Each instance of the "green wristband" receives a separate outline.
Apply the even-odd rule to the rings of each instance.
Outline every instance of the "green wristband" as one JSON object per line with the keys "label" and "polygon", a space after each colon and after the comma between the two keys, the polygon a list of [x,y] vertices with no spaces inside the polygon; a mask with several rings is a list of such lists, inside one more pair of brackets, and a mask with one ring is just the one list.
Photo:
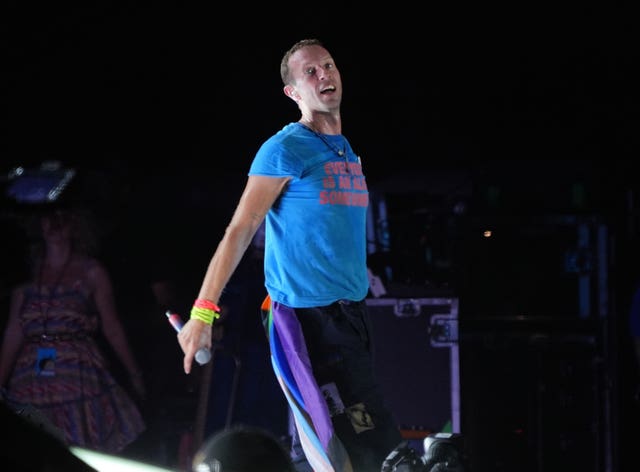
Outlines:
{"label": "green wristband", "polygon": [[213,324],[214,320],[220,317],[220,313],[208,308],[204,308],[195,306],[191,308],[190,318],[199,320],[204,322],[209,325]]}

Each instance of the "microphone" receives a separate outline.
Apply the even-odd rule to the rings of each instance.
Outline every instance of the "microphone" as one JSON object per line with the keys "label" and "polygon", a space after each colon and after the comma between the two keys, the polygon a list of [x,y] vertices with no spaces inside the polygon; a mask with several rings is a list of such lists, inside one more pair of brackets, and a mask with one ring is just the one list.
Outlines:
{"label": "microphone", "polygon": [[[179,333],[183,326],[183,322],[180,316],[176,313],[174,313],[167,309],[166,314],[168,320],[177,333]],[[198,364],[203,365],[209,362],[211,358],[211,353],[209,349],[204,346],[197,351],[195,355],[195,359]]]}

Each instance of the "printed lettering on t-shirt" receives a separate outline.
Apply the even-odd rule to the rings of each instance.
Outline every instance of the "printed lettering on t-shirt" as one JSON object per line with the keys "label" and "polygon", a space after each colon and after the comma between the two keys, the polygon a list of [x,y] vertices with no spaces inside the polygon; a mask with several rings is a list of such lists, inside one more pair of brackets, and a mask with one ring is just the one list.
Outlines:
{"label": "printed lettering on t-shirt", "polygon": [[320,193],[320,204],[326,204],[364,207],[368,206],[368,190],[360,162],[360,157],[357,162],[332,162],[325,164],[324,170],[327,175],[323,180],[323,185],[324,189]]}

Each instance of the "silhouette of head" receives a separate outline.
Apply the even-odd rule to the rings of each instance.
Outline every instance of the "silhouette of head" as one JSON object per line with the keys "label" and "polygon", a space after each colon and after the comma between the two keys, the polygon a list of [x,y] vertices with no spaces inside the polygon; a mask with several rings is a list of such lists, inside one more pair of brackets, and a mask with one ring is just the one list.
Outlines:
{"label": "silhouette of head", "polygon": [[280,441],[269,432],[258,428],[246,426],[237,426],[232,428],[217,432],[203,443],[194,456],[192,463],[192,472],[254,472],[258,471],[265,472],[295,472],[291,456]]}

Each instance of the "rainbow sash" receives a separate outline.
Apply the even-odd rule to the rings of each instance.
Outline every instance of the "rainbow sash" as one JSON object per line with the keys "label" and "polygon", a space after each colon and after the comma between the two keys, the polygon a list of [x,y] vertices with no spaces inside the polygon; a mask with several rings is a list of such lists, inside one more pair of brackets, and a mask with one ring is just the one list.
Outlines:
{"label": "rainbow sash", "polygon": [[335,435],[328,408],[321,391],[314,378],[302,330],[293,309],[271,301],[268,294],[261,306],[265,328],[270,345],[272,365],[276,376],[290,406],[304,453],[314,472],[347,472],[353,470],[347,452],[339,438]]}

